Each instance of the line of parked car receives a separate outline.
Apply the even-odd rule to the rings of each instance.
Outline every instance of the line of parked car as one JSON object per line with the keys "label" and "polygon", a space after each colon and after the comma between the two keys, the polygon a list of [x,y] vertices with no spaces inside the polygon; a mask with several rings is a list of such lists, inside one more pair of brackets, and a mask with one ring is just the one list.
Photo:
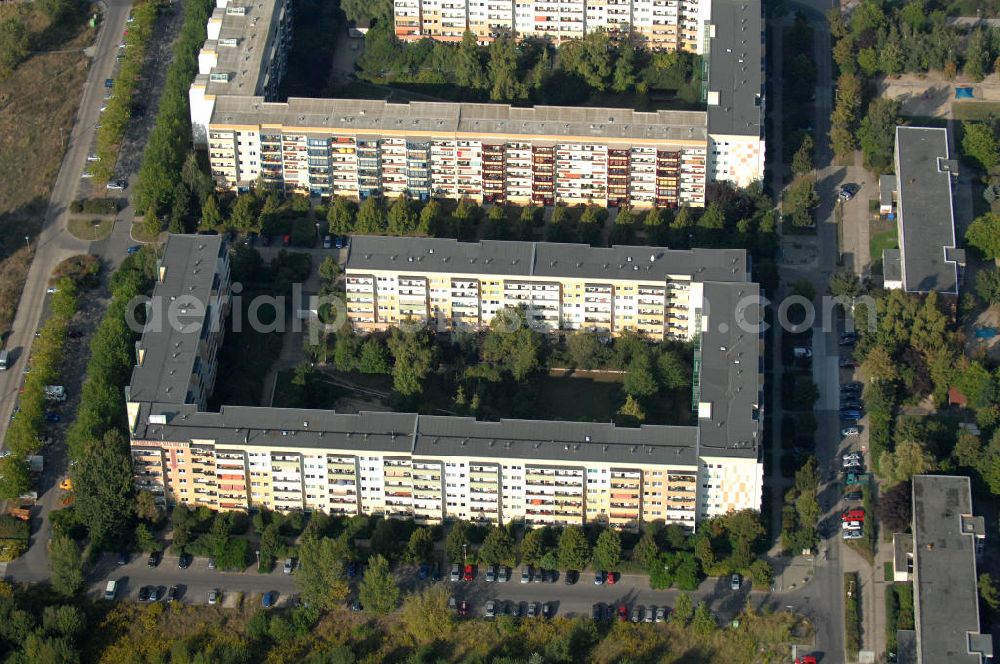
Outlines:
{"label": "line of parked car", "polygon": [[[558,570],[551,569],[535,568],[531,566],[524,566],[522,570],[520,580],[522,584],[533,583],[557,583],[560,574]],[[485,581],[489,583],[507,583],[511,578],[511,569],[504,565],[487,565],[485,573]],[[449,581],[456,582],[462,581],[471,582],[476,574],[476,567],[470,564],[462,565],[456,563],[451,566]],[[600,571],[595,574],[595,585],[603,585],[605,582],[613,586],[617,579],[617,573]],[[565,585],[574,585],[579,579],[579,572],[572,570],[568,570],[562,574]],[[419,576],[423,581],[428,575],[425,570],[426,565],[422,565],[419,572]],[[437,580],[435,564],[435,580]]]}
{"label": "line of parked car", "polygon": [[[862,388],[860,383],[854,382],[840,384],[839,397],[840,419],[847,422],[856,421],[860,420],[863,416],[863,405],[861,399]],[[857,427],[848,427],[842,430],[843,435],[857,435]]]}

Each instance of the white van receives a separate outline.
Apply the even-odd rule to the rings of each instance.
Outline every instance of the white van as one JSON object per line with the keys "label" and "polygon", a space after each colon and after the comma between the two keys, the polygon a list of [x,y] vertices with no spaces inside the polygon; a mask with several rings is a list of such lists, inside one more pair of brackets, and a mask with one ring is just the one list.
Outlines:
{"label": "white van", "polygon": [[116,596],[117,586],[117,580],[110,580],[107,584],[104,596],[105,600],[114,600]]}
{"label": "white van", "polygon": [[0,371],[6,371],[8,368],[8,352],[5,348],[4,350],[0,350]]}

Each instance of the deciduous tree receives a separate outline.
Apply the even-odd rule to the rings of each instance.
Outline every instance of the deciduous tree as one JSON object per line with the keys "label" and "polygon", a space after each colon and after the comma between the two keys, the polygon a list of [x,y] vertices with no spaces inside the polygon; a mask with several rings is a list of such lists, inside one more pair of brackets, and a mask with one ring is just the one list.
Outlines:
{"label": "deciduous tree", "polygon": [[395,610],[399,599],[399,588],[393,578],[387,561],[383,556],[376,554],[370,558],[359,588],[359,599],[364,608],[378,615],[386,615]]}
{"label": "deciduous tree", "polygon": [[345,559],[347,552],[343,544],[331,538],[319,537],[312,533],[305,533],[301,539],[298,551],[301,564],[295,572],[295,581],[303,600],[321,610],[332,610],[341,604],[347,596],[348,590],[345,572]]}
{"label": "deciduous tree", "polygon": [[592,556],[595,566],[599,569],[611,571],[617,569],[621,561],[621,540],[618,531],[612,528],[607,528],[601,532],[594,547]]}
{"label": "deciduous tree", "polygon": [[567,526],[563,531],[559,539],[558,553],[559,567],[565,570],[583,570],[589,562],[591,556],[590,545],[582,529],[577,526]]}

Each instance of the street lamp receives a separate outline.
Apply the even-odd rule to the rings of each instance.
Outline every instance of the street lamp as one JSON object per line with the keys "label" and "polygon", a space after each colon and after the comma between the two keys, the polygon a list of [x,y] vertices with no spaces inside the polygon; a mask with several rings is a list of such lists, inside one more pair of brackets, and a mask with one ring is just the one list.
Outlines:
{"label": "street lamp", "polygon": [[463,563],[464,565],[467,561],[467,544],[463,542]]}
{"label": "street lamp", "polygon": [[26,247],[26,248],[30,248],[30,238],[27,234],[24,238],[25,239]]}
{"label": "street lamp", "polygon": [[260,571],[260,551],[259,549],[255,551],[257,560],[258,572]]}

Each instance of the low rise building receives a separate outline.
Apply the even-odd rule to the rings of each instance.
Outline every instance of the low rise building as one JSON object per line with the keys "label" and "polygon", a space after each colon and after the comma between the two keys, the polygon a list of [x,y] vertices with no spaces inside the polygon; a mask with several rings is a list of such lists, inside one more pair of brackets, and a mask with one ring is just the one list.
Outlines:
{"label": "low rise building", "polygon": [[973,516],[970,478],[958,476],[917,475],[912,478],[912,546],[894,539],[894,576],[897,581],[913,581],[915,630],[898,640],[906,646],[898,652],[900,664],[982,664],[993,657],[992,635],[980,633],[977,562],[985,539],[985,524],[982,516]]}
{"label": "low rise building", "polygon": [[[883,251],[884,287],[915,293],[936,292],[940,294],[958,295],[959,267],[965,263],[964,250],[957,247],[956,242],[951,179],[957,175],[958,162],[949,157],[947,128],[897,126],[896,131],[895,156],[895,212],[899,250],[889,249]],[[880,192],[880,208],[885,204],[891,205],[893,197]]]}
{"label": "low rise building", "polygon": [[[137,488],[150,491],[161,505],[202,505],[218,510],[322,511],[333,514],[380,514],[436,523],[452,517],[493,523],[522,520],[530,524],[578,524],[594,522],[626,527],[658,518],[694,529],[697,520],[741,509],[759,509],[763,489],[759,436],[762,417],[762,337],[758,286],[746,280],[745,255],[738,251],[734,281],[707,281],[702,284],[704,305],[689,336],[696,341],[692,407],[696,423],[686,426],[618,427],[611,423],[506,420],[478,421],[462,417],[427,416],[407,413],[340,414],[324,410],[223,406],[219,412],[207,412],[201,393],[190,389],[201,366],[214,365],[214,358],[181,353],[181,349],[218,350],[197,325],[142,335],[140,361],[126,402]],[[198,249],[188,237],[169,239],[157,289],[170,299],[175,291],[211,302],[215,288],[205,288],[206,276],[200,269],[214,267],[217,273],[208,283],[228,285],[228,263],[182,256],[178,249],[217,252],[220,245]]]}

